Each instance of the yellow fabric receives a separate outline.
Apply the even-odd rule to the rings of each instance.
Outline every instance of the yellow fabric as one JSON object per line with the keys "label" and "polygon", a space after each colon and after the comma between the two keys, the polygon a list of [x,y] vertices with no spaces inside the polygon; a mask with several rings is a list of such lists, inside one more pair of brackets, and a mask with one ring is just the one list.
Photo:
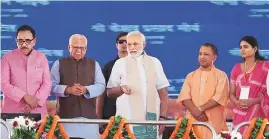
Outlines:
{"label": "yellow fabric", "polygon": [[[228,98],[228,94],[229,88],[227,74],[213,66],[210,71],[202,71],[200,68],[194,71],[189,74],[188,75],[185,80],[181,91],[178,98],[177,102],[180,103],[184,100],[191,99],[196,106],[198,107],[206,103],[210,100],[212,99],[221,105],[219,105],[209,110],[205,111],[206,114],[208,118],[208,123],[214,127],[217,133],[219,133],[224,130],[228,130],[224,113],[224,110],[227,103]],[[211,132],[206,128],[201,126],[200,125],[199,130],[200,132],[204,138],[204,139],[208,139],[212,138]],[[191,116],[192,115],[188,112],[187,111],[187,116]]]}

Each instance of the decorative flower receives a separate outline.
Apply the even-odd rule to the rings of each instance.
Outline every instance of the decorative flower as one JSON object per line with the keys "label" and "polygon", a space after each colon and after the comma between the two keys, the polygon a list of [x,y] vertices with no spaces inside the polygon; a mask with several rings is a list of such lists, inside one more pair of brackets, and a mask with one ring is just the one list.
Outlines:
{"label": "decorative flower", "polygon": [[47,116],[43,119],[37,132],[37,137],[43,139],[49,139],[60,138],[60,137],[65,139],[69,139],[69,137],[64,129],[63,125],[60,123],[58,123],[58,120],[61,118],[57,115],[54,116],[50,115],[48,116]]}
{"label": "decorative flower", "polygon": [[18,126],[18,122],[16,121],[13,122],[13,127],[17,127]]}
{"label": "decorative flower", "polygon": [[47,132],[43,132],[42,136],[40,137],[43,139],[44,138],[45,139],[47,136]]}
{"label": "decorative flower", "polygon": [[242,135],[238,132],[231,132],[230,135],[231,135],[231,139],[242,139]]}
{"label": "decorative flower", "polygon": [[242,135],[238,132],[235,132],[231,131],[233,132],[226,131],[222,131],[221,133],[217,135],[217,139],[242,139]]}
{"label": "decorative flower", "polygon": [[195,120],[193,117],[188,118],[190,119],[184,118],[182,118],[178,119],[178,121],[174,130],[169,139],[186,138],[194,139],[199,138],[197,139],[202,139],[202,137],[199,133],[199,132],[198,128],[194,126],[193,128],[192,125]]}
{"label": "decorative flower", "polygon": [[222,131],[221,134],[221,138],[227,139],[231,139],[231,136],[229,131]]}
{"label": "decorative flower", "polygon": [[11,138],[14,139],[26,138],[29,139],[36,139],[36,128],[37,130],[36,125],[35,127],[36,122],[31,120],[27,117],[19,116],[20,117],[15,117],[11,122],[13,126],[13,131],[14,133]]}
{"label": "decorative flower", "polygon": [[101,136],[100,139],[113,139],[136,139],[136,138],[133,133],[132,133],[130,129],[129,124],[125,124],[126,118],[119,116],[111,116],[108,124],[105,130]]}
{"label": "decorative flower", "polygon": [[29,123],[29,121],[27,120],[25,120],[25,125],[28,125]]}

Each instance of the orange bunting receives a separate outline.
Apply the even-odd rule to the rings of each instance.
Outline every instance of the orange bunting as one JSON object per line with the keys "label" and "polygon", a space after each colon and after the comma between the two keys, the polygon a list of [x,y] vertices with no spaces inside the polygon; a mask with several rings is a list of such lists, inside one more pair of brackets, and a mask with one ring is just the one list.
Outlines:
{"label": "orange bunting", "polygon": [[[188,120],[188,124],[186,128],[183,136],[182,139],[190,139],[190,135],[189,135],[192,130],[193,130],[194,135],[199,139],[203,139],[202,138],[197,127],[191,127],[193,126],[193,122],[196,120],[192,117],[191,116]],[[178,119],[176,126],[169,139],[174,139],[176,138],[176,134],[177,134],[180,128],[183,118],[179,118],[181,119]]]}
{"label": "orange bunting", "polygon": [[[252,133],[254,127],[255,129],[255,125],[258,118],[253,118],[250,122],[249,126],[243,138],[246,139],[250,138],[250,137]],[[267,117],[266,119],[265,117],[262,121],[262,124],[260,128],[258,133],[257,134],[256,139],[263,139],[263,133],[266,127],[266,125],[268,121]]]}
{"label": "orange bunting", "polygon": [[[47,134],[46,139],[57,139],[57,138],[54,134],[55,130],[58,125],[60,132],[60,133],[64,139],[69,139],[69,137],[64,129],[63,125],[60,123],[57,124],[57,123],[60,118],[58,115],[54,115],[56,116],[53,116],[53,121],[49,131]],[[40,126],[38,131],[37,132],[37,136],[39,139],[41,135],[44,130],[44,128],[46,125],[48,118],[48,116],[46,116],[42,122]]]}
{"label": "orange bunting", "polygon": [[[123,127],[125,127],[125,128],[128,133],[129,137],[132,139],[136,139],[136,138],[133,133],[132,133],[130,129],[129,124],[125,124],[126,120],[126,118],[122,117],[121,121],[120,121],[118,129],[113,137],[113,139],[121,139],[123,137],[122,134]],[[111,128],[114,123],[115,118],[113,115],[111,118],[110,116],[109,122],[105,130],[101,136],[100,139],[106,139],[109,134],[109,132]]]}

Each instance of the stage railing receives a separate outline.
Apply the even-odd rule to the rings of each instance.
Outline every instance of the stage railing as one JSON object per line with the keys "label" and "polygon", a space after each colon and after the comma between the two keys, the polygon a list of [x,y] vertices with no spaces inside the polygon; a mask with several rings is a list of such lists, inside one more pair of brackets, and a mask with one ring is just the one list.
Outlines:
{"label": "stage railing", "polygon": [[[11,139],[12,132],[11,129],[9,128],[8,123],[2,119],[1,119],[1,123],[6,129],[7,130],[7,136],[8,136],[8,139]],[[1,134],[1,137],[3,133]],[[2,130],[2,129],[1,129]],[[1,132],[2,132],[2,131]]]}
{"label": "stage railing", "polygon": [[[97,124],[108,123],[109,121],[110,120],[96,119],[61,119],[57,122],[64,123],[78,124],[77,123],[83,124]],[[126,123],[129,124],[148,125],[176,125],[177,121],[173,120],[161,121],[141,121],[127,120]],[[202,122],[195,122],[192,124],[197,125],[201,125],[207,127],[212,133],[212,139],[216,139],[217,136],[214,128],[210,125],[206,123]]]}
{"label": "stage railing", "polygon": [[[235,133],[238,132],[241,127],[245,126],[250,124],[250,122],[243,122],[234,127],[233,133],[234,131]],[[268,123],[265,125],[269,125],[269,121]]]}

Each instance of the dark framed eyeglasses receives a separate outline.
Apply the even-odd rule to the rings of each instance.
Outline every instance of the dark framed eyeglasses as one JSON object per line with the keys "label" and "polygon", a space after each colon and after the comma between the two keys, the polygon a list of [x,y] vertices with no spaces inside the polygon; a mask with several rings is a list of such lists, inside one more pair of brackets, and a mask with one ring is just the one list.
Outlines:
{"label": "dark framed eyeglasses", "polygon": [[119,44],[123,44],[124,42],[127,43],[127,40],[118,40],[117,43]]}
{"label": "dark framed eyeglasses", "polygon": [[76,50],[81,49],[79,50],[84,51],[88,48],[86,46],[84,47],[74,46],[70,45],[74,50]]}
{"label": "dark framed eyeglasses", "polygon": [[34,39],[35,38],[31,39],[24,39],[26,40],[22,39],[16,39],[16,42],[21,45],[24,43],[28,44],[27,45],[31,43]]}

